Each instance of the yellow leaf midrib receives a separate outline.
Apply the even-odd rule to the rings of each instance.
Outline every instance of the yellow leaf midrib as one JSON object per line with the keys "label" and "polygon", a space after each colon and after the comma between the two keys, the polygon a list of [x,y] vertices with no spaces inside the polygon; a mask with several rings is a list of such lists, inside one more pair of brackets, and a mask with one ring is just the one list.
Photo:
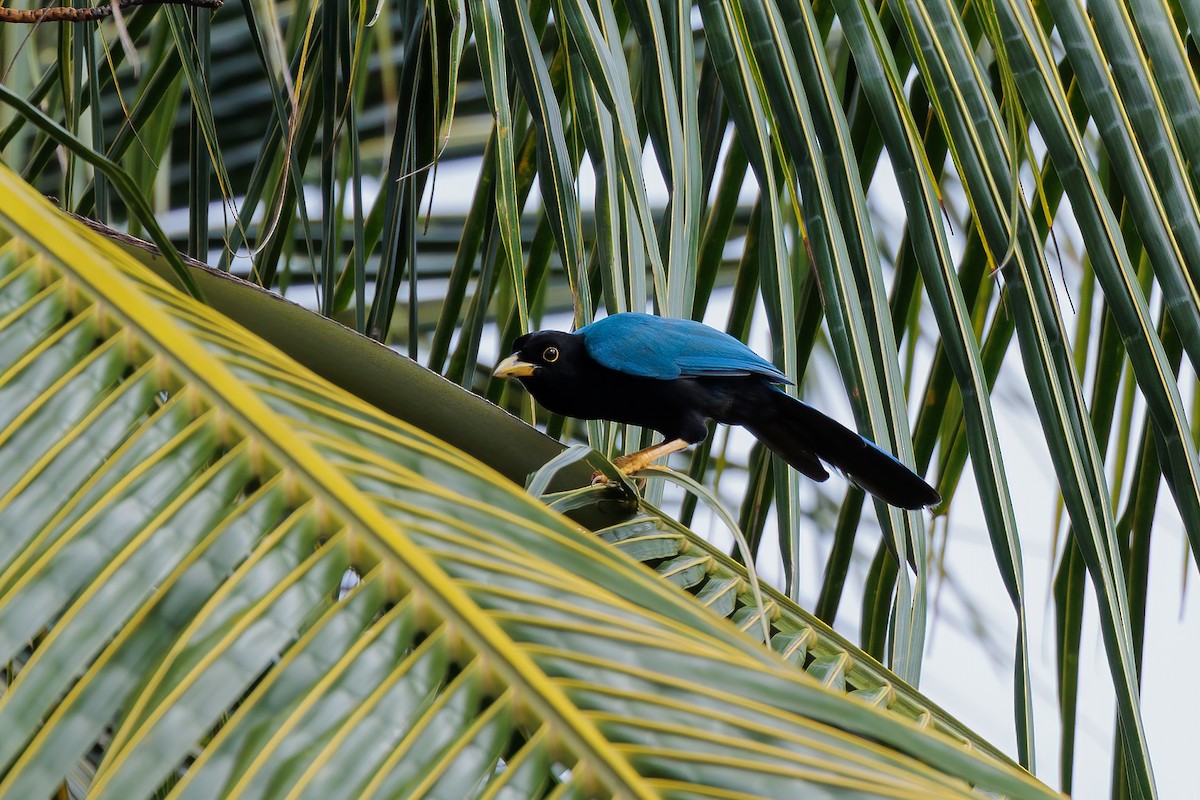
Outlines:
{"label": "yellow leaf midrib", "polygon": [[152,343],[173,369],[215,402],[243,431],[252,432],[277,463],[290,471],[350,527],[373,538],[390,555],[405,584],[421,591],[429,603],[513,686],[520,688],[521,699],[564,734],[570,748],[614,794],[648,798],[656,796],[641,776],[572,702],[430,556],[418,548],[361,492],[301,437],[296,437],[282,419],[233,375],[217,357],[183,333],[173,318],[145,300],[126,273],[134,273],[145,282],[145,268],[108,243],[68,221],[8,168],[0,165],[0,218],[47,256],[144,339]]}

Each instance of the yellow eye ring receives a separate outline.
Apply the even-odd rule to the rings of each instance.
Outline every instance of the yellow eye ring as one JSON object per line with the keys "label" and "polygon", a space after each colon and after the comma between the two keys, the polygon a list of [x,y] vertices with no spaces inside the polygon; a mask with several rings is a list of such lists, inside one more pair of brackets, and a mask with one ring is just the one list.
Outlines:
{"label": "yellow eye ring", "polygon": [[552,346],[545,349],[542,355],[543,360],[547,363],[553,363],[557,361],[560,355],[559,350],[555,347]]}

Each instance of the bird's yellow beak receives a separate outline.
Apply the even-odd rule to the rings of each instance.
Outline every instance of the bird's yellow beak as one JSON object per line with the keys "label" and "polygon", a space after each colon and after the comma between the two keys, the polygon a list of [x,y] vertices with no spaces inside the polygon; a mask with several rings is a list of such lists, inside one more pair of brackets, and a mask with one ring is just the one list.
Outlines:
{"label": "bird's yellow beak", "polygon": [[496,367],[492,374],[494,377],[505,378],[512,378],[530,376],[534,374],[537,369],[537,365],[527,362],[521,361],[515,353],[502,360]]}

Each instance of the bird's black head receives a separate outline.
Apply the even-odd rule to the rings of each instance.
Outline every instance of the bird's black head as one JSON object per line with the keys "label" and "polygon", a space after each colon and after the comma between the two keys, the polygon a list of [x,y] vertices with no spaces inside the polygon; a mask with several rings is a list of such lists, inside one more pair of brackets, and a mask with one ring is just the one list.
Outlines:
{"label": "bird's black head", "polygon": [[585,350],[583,337],[562,331],[545,330],[523,335],[515,340],[512,354],[499,363],[493,373],[495,377],[518,378],[524,384],[531,386],[561,380],[570,380],[582,364],[591,360]]}

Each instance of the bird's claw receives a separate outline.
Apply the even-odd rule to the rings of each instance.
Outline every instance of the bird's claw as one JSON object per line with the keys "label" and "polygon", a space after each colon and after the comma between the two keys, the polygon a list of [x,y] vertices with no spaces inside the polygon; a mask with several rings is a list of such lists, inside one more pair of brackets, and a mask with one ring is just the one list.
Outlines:
{"label": "bird's claw", "polygon": [[[593,473],[590,486],[612,486],[620,489],[621,485],[619,481],[614,481],[602,472],[598,470]],[[639,493],[645,489],[646,483],[646,479],[642,478],[634,478],[626,473],[622,469],[621,474],[631,479]]]}

